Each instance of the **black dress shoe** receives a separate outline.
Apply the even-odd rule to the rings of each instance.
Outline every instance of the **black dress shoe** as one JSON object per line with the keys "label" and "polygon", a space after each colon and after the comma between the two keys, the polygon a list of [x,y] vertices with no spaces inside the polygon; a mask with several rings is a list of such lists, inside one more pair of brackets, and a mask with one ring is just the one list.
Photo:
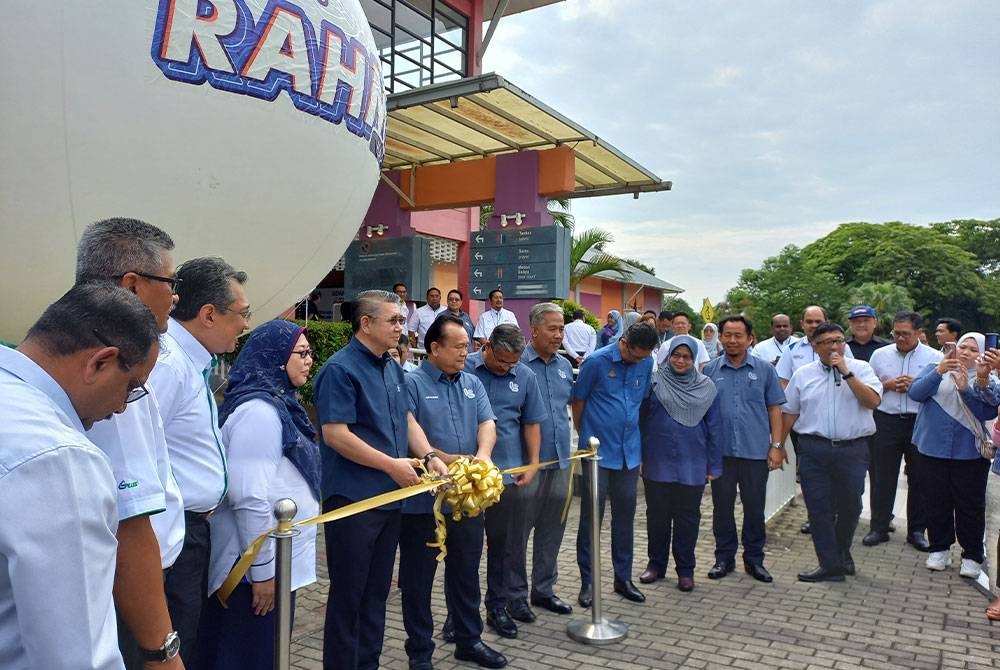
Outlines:
{"label": "black dress shoe", "polygon": [[587,608],[591,607],[593,598],[592,597],[591,585],[585,585],[581,587],[578,597],[578,602],[582,608]]}
{"label": "black dress shoe", "polygon": [[427,661],[420,661],[416,662],[410,661],[408,665],[408,670],[433,670],[433,666],[431,662]]}
{"label": "black dress shoe", "polygon": [[633,602],[642,603],[646,599],[643,593],[637,589],[632,581],[624,581],[616,578],[614,581],[614,592]]}
{"label": "black dress shoe", "polygon": [[441,629],[441,638],[446,643],[453,643],[455,640],[455,632],[453,620],[449,612]]}
{"label": "black dress shoe", "polygon": [[689,576],[682,576],[678,578],[677,588],[683,592],[691,592],[694,588],[695,585],[693,577]]}
{"label": "black dress shoe", "polygon": [[488,609],[486,623],[495,630],[500,636],[512,639],[517,637],[517,626],[511,618],[506,609],[502,607],[500,608]]}
{"label": "black dress shoe", "polygon": [[537,607],[541,607],[551,612],[558,614],[568,614],[572,613],[572,607],[553,594],[552,596],[531,596],[531,604]]}
{"label": "black dress shoe", "polygon": [[807,521],[800,527],[800,533],[805,534],[811,534],[811,530],[810,523],[811,522]]}
{"label": "black dress shoe", "polygon": [[819,567],[813,570],[799,573],[797,577],[799,581],[806,582],[819,582],[826,581],[841,582],[846,581],[841,570],[829,570]]}
{"label": "black dress shoe", "polygon": [[856,567],[853,558],[849,552],[842,554],[842,566],[843,574],[850,576],[854,576],[856,573]]}
{"label": "black dress shoe", "polygon": [[913,532],[908,534],[906,542],[919,551],[924,552],[929,552],[930,546],[923,532]]}
{"label": "black dress shoe", "polygon": [[508,602],[507,610],[511,617],[516,620],[527,623],[534,623],[538,618],[528,605],[526,599],[518,599]]}
{"label": "black dress shoe", "polygon": [[644,584],[649,584],[665,577],[665,570],[658,567],[653,563],[651,562],[647,564],[645,569],[641,574],[639,578],[640,582]]}
{"label": "black dress shoe", "polygon": [[491,668],[504,668],[507,664],[507,660],[504,655],[492,649],[480,640],[471,647],[462,649],[463,648],[456,649],[453,656],[458,660],[476,662],[480,667]]}
{"label": "black dress shoe", "polygon": [[752,576],[755,580],[766,583],[772,583],[773,578],[766,568],[761,564],[745,563],[744,566],[746,573]]}
{"label": "black dress shoe", "polygon": [[890,539],[888,531],[879,531],[873,530],[865,535],[861,542],[865,546],[875,546],[879,544],[889,542]]}
{"label": "black dress shoe", "polygon": [[735,570],[735,562],[731,561],[729,562],[719,561],[707,572],[707,577],[710,579],[720,579],[724,577]]}

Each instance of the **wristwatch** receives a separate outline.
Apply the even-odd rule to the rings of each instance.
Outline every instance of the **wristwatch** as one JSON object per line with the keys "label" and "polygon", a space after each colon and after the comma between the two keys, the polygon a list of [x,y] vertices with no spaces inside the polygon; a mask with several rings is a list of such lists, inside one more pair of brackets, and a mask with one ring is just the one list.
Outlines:
{"label": "wristwatch", "polygon": [[842,380],[847,380],[855,376],[855,372],[850,371],[847,373],[842,375]]}
{"label": "wristwatch", "polygon": [[785,449],[784,444],[775,442],[775,443],[770,444],[771,448],[780,449]]}
{"label": "wristwatch", "polygon": [[422,459],[425,467],[429,465],[430,461],[439,456],[432,450],[426,454]]}
{"label": "wristwatch", "polygon": [[172,659],[178,655],[180,648],[180,639],[177,631],[171,631],[166,637],[163,645],[156,650],[139,649],[140,655],[144,661],[150,662],[165,662]]}

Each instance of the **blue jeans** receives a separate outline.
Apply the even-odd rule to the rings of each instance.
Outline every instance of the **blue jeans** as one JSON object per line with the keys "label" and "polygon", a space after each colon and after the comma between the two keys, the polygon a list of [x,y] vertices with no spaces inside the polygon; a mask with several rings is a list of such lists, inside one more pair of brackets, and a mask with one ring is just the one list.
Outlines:
{"label": "blue jeans", "polygon": [[[633,529],[636,506],[637,485],[639,468],[615,470],[598,467],[598,484],[599,526],[603,521],[606,498],[610,498],[611,508],[612,560],[615,578],[624,581],[631,581],[634,533]],[[583,585],[591,584],[591,570],[590,537],[591,523],[590,484],[588,474],[584,471],[581,501],[581,510],[577,541],[577,560]]]}
{"label": "blue jeans", "polygon": [[812,540],[821,568],[837,571],[842,568],[844,556],[849,553],[862,508],[861,502],[868,462],[868,437],[833,445],[829,440],[810,435],[800,434],[798,455],[801,484],[810,522]]}
{"label": "blue jeans", "polygon": [[728,457],[723,457],[723,475],[711,482],[713,505],[713,530],[716,546],[715,554],[717,562],[733,562],[739,545],[734,512],[734,507],[738,488],[743,510],[742,538],[744,563],[763,565],[766,538],[764,512],[767,484],[769,473],[766,460],[756,460]]}

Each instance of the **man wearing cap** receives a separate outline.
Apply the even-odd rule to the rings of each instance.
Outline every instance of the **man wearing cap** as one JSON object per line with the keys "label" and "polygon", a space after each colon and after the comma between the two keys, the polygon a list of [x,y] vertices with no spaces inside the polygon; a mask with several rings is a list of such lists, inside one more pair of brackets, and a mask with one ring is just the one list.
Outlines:
{"label": "man wearing cap", "polygon": [[874,335],[877,325],[877,314],[874,308],[868,305],[858,305],[850,309],[848,316],[852,337],[846,341],[855,358],[868,362],[875,350],[892,343],[891,341]]}

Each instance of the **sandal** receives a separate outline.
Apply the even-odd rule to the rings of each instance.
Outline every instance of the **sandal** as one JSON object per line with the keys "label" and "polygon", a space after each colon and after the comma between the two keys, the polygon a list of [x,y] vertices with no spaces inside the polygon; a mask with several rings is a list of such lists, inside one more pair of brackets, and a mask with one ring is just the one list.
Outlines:
{"label": "sandal", "polygon": [[987,619],[991,621],[1000,621],[1000,598],[998,598],[989,605],[985,611]]}

